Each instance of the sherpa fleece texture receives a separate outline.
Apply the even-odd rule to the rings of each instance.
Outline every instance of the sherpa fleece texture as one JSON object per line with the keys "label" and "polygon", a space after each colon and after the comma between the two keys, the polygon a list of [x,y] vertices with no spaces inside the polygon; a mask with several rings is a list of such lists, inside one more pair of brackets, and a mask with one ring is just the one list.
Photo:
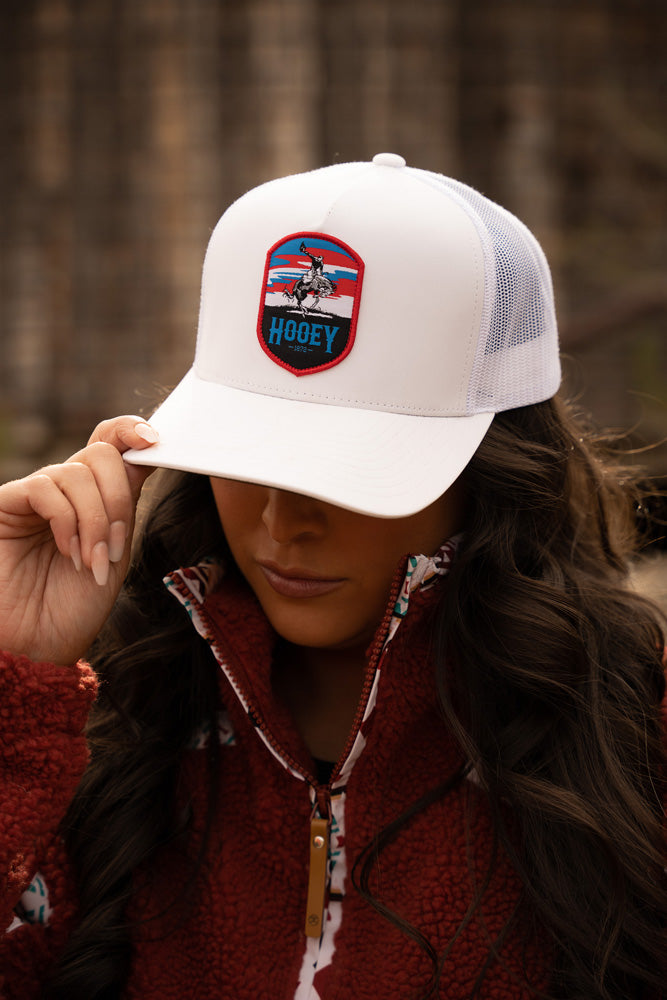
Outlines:
{"label": "sherpa fleece texture", "polygon": [[48,920],[49,901],[57,901],[57,917],[51,925],[24,923],[15,939],[11,933],[0,939],[0,997],[31,997],[38,982],[63,944],[76,909],[71,871],[56,831],[89,758],[83,728],[98,686],[93,671],[84,663],[68,668],[0,653],[0,923],[3,932],[15,921],[14,908],[38,871],[41,878],[34,883],[48,886],[48,896],[36,901],[37,919]]}
{"label": "sherpa fleece texture", "polygon": [[[381,656],[378,642],[369,669],[375,703],[357,734],[352,763],[332,789],[313,789],[313,761],[271,686],[271,661],[275,638],[252,594],[225,580],[201,604],[196,593],[181,596],[223,663],[219,679],[227,712],[220,720],[222,763],[217,811],[206,861],[194,893],[185,892],[188,862],[179,843],[166,848],[150,872],[138,872],[131,916],[140,919],[127,1000],[177,1000],[218,997],[227,1000],[371,1000],[415,997],[428,989],[432,966],[423,949],[367,905],[349,882],[353,861],[375,834],[428,790],[458,769],[462,760],[438,713],[429,657],[429,623],[442,583],[412,594],[405,619]],[[0,948],[2,1000],[36,999],[49,957],[59,953],[76,913],[68,862],[54,831],[87,761],[81,730],[94,692],[94,678],[85,664],[68,670],[6,657],[1,660],[0,703],[4,735],[0,859],[5,872],[0,919],[10,926],[16,901],[38,871],[48,888],[48,923],[22,923],[5,936]],[[445,797],[418,814],[379,855],[371,886],[378,899],[423,933],[438,954],[453,940],[492,855],[491,822],[483,796],[473,781],[461,780]],[[452,943],[437,995],[453,1000],[467,999],[492,941],[513,911],[519,895],[519,883],[505,856],[497,856],[481,910]],[[341,887],[328,897],[322,942],[304,937],[310,821],[318,791],[321,805],[336,797],[335,822],[342,826],[332,841],[332,885]],[[493,963],[480,995],[487,1000],[528,1000],[523,961],[537,987],[545,985],[550,956],[545,943],[533,938],[525,955],[519,944],[521,927],[505,941],[500,960]],[[208,811],[207,773],[200,740],[187,755],[179,791],[180,804],[191,808],[193,829],[191,852],[196,852]],[[183,906],[169,907],[176,896]]]}

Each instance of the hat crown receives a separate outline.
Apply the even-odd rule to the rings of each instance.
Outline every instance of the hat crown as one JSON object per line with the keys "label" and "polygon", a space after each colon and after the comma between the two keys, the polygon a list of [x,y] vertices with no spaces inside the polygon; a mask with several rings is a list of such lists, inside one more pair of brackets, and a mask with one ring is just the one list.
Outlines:
{"label": "hat crown", "polygon": [[[373,163],[340,164],[268,182],[244,195],[226,211],[212,235],[205,261],[195,370],[200,377],[232,387],[288,398],[404,413],[445,416],[492,412],[541,400],[555,393],[560,378],[555,317],[549,267],[535,238],[514,216],[466,185],[434,173],[409,167],[392,154],[380,154]],[[318,266],[315,285],[331,285],[343,272],[331,258],[331,241],[342,243],[362,264],[352,330],[336,319],[343,297],[338,291],[320,296],[314,290],[298,303],[291,291],[302,292]],[[306,234],[300,259],[273,258],[293,266],[271,268],[268,254],[299,234]],[[280,317],[262,315],[268,288]],[[323,262],[313,266],[308,249]]]}

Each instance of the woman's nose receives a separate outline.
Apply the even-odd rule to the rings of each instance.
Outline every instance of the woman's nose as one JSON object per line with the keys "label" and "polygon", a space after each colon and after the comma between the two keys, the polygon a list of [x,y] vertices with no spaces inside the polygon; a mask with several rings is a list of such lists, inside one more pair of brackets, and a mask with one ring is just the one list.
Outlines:
{"label": "woman's nose", "polygon": [[268,488],[265,505],[262,514],[262,519],[271,537],[280,544],[286,544],[307,536],[317,536],[324,533],[326,522],[326,516],[322,502],[303,495],[275,488]]}

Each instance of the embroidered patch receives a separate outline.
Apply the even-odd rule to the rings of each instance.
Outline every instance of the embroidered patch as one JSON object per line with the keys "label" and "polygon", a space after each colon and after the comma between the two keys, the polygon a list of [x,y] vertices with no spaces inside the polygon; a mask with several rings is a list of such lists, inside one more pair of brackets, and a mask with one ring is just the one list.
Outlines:
{"label": "embroidered patch", "polygon": [[350,352],[354,344],[364,265],[360,257],[347,245],[333,237],[317,233],[298,233],[285,237],[268,251],[258,322],[258,336],[262,348],[273,361],[297,375],[303,375],[327,369],[341,362]]}

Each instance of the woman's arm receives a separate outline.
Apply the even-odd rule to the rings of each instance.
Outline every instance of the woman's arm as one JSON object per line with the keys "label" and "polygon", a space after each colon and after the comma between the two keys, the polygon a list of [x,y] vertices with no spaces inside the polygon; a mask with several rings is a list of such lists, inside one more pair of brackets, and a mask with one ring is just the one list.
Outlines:
{"label": "woman's arm", "polygon": [[91,667],[79,661],[109,613],[127,569],[137,498],[150,469],[124,466],[121,453],[131,447],[148,448],[152,431],[136,417],[122,417],[99,424],[86,447],[64,464],[50,466],[33,475],[0,487],[0,651],[0,737],[0,998],[37,997],[42,976],[63,945],[77,906],[69,864],[58,830],[89,758],[83,729],[98,685]]}
{"label": "woman's arm", "polygon": [[72,878],[57,830],[89,758],[83,728],[96,691],[96,678],[88,665],[61,667],[0,653],[0,699],[2,723],[0,738],[0,942],[0,997],[30,997],[30,982],[38,983],[41,975],[64,942],[63,935],[76,907]]}

